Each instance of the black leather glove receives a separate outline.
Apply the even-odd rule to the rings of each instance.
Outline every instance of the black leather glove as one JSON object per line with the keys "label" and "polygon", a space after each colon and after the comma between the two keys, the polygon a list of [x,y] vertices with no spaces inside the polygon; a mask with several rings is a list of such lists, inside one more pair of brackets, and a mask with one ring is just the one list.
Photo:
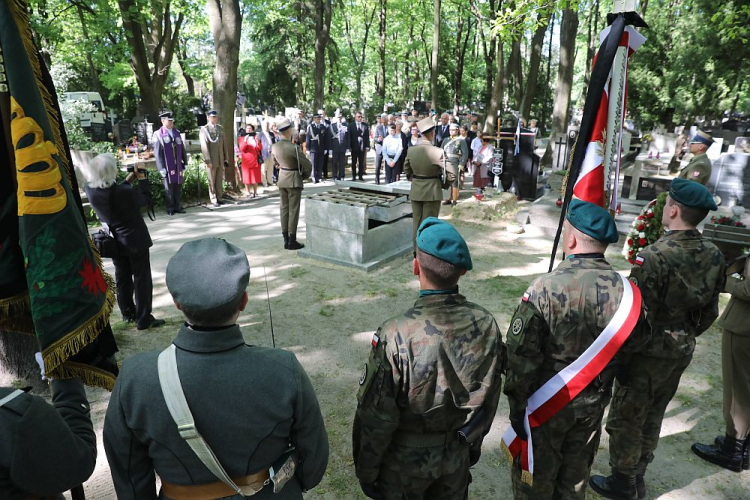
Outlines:
{"label": "black leather glove", "polygon": [[472,449],[470,449],[469,456],[470,462],[470,466],[474,466],[479,460],[481,456],[481,449],[476,450]]}
{"label": "black leather glove", "polygon": [[510,422],[513,429],[519,438],[524,441],[529,440],[525,430],[524,425],[524,419],[522,413],[511,413],[509,419],[510,417]]}
{"label": "black leather glove", "polygon": [[360,485],[363,492],[367,497],[375,500],[379,500],[383,499],[383,497],[378,490],[376,483],[365,483],[360,480]]}

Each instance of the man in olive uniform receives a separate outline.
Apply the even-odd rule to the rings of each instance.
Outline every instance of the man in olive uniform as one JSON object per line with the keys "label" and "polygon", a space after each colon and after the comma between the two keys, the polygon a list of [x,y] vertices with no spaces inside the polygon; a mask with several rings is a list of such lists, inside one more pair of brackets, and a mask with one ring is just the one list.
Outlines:
{"label": "man in olive uniform", "polygon": [[[117,498],[121,500],[157,499],[155,473],[162,481],[161,498],[242,498],[212,473],[187,441],[192,430],[203,438],[221,466],[238,486],[256,485],[263,487],[252,499],[302,500],[302,492],[320,483],[327,465],[329,449],[327,434],[316,396],[307,374],[291,351],[247,345],[236,321],[248,303],[249,265],[244,251],[220,238],[205,238],[185,243],[169,261],[166,271],[166,284],[176,307],[186,318],[167,350],[138,353],[124,362],[111,396],[104,423],[103,439]],[[162,383],[173,370],[165,370],[159,357],[171,355],[176,362],[178,387],[182,388],[194,425],[176,425],[165,397],[173,401],[174,390],[165,395]],[[292,479],[276,494],[268,484],[270,466],[277,466],[292,446],[300,460]]]}
{"label": "man in olive uniform", "polygon": [[94,471],[97,453],[96,437],[90,417],[90,409],[82,381],[78,378],[51,381],[52,407],[41,397],[31,395],[21,390],[0,387],[0,470],[0,498],[7,499],[63,498],[60,494],[81,484],[89,478]]}
{"label": "man in olive uniform", "polygon": [[723,328],[722,347],[723,403],[723,409],[727,435],[717,437],[713,445],[693,444],[692,451],[703,459],[735,472],[750,469],[750,438],[750,376],[750,258],[745,257],[737,262],[738,266],[729,266],[725,290],[732,295],[719,321]]}
{"label": "man in olive uniform", "polygon": [[718,315],[718,301],[725,282],[725,259],[714,243],[706,241],[696,227],[716,205],[708,189],[699,183],[678,178],[672,182],[663,213],[662,222],[667,231],[661,238],[638,254],[629,278],[641,288],[652,336],[647,346],[620,367],[606,426],[609,436],[611,476],[592,476],[591,485],[596,492],[608,498],[645,499],[646,491],[644,477],[648,464],[653,461],[666,408],[676,391],[682,374],[691,361],[697,337],[710,327]]}
{"label": "man in olive uniform", "polygon": [[222,127],[218,122],[218,112],[215,110],[210,110],[207,114],[207,124],[201,128],[199,133],[202,155],[207,168],[209,195],[212,206],[216,208],[222,204],[224,173],[224,169],[226,161],[227,141]]}
{"label": "man in olive uniform", "polygon": [[491,313],[458,293],[458,281],[472,266],[471,256],[465,241],[453,226],[432,216],[422,223],[417,234],[417,255],[413,263],[413,273],[419,277],[420,295],[414,306],[405,313],[384,322],[373,337],[371,353],[359,382],[358,404],[353,427],[353,455],[357,477],[367,497],[392,500],[463,500],[467,497],[470,478],[469,468],[479,460],[483,438],[490,429],[501,392],[501,374],[504,368],[504,349],[501,333]]}
{"label": "man in olive uniform", "polygon": [[299,217],[303,180],[310,177],[312,169],[312,163],[304,155],[300,147],[290,142],[294,130],[289,120],[282,117],[276,121],[277,130],[282,139],[272,145],[271,154],[274,164],[278,166],[279,174],[277,183],[280,193],[280,208],[282,232],[284,240],[284,248],[290,250],[297,250],[305,247],[295,239]]}
{"label": "man in olive uniform", "polygon": [[710,179],[712,170],[712,164],[706,153],[708,148],[712,145],[714,141],[711,135],[698,130],[690,143],[689,149],[693,156],[686,167],[680,171],[678,177],[682,179],[688,179],[693,180],[705,186]]}
{"label": "man in olive uniform", "polygon": [[[526,291],[514,315],[507,335],[508,355],[507,377],[504,390],[509,400],[511,427],[522,441],[528,441],[525,416],[532,396],[563,370],[570,370],[573,363],[593,356],[600,341],[612,344],[612,339],[600,339],[607,327],[612,328],[616,321],[615,314],[622,307],[630,308],[638,318],[642,310],[638,301],[628,299],[631,287],[608,263],[604,255],[607,246],[618,241],[617,226],[608,211],[597,205],[575,199],[571,203],[565,219],[562,243],[567,258],[551,273],[536,278]],[[571,400],[538,426],[530,426],[533,455],[533,481],[530,486],[523,478],[521,453],[513,461],[511,474],[515,499],[543,500],[560,499],[584,499],[587,481],[601,435],[601,424],[605,408],[609,402],[615,361],[610,361],[605,367],[598,366],[599,373]],[[617,353],[636,350],[644,345],[646,332],[639,325],[632,329]],[[594,370],[593,363],[589,362],[586,369]]]}
{"label": "man in olive uniform", "polygon": [[[410,197],[413,214],[414,249],[416,253],[416,240],[417,230],[426,217],[439,217],[443,183],[452,183],[456,177],[456,173],[452,167],[448,168],[444,162],[442,149],[432,146],[434,139],[435,125],[432,119],[427,118],[418,122],[418,127],[424,140],[419,144],[408,149],[404,165],[404,173],[411,182]],[[447,178],[443,179],[444,174]]]}
{"label": "man in olive uniform", "polygon": [[459,134],[459,125],[455,122],[450,124],[449,132],[450,136],[443,139],[441,146],[445,153],[445,158],[451,166],[456,175],[451,187],[450,199],[444,202],[445,205],[456,205],[459,194],[459,185],[460,173],[465,169],[468,159],[468,147],[466,141]]}

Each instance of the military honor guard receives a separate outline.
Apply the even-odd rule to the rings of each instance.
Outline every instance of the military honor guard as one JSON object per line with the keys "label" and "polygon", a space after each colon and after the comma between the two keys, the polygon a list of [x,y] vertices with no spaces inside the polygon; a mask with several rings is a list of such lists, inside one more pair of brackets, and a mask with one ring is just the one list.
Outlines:
{"label": "military honor guard", "polygon": [[[124,362],[111,396],[104,424],[103,439],[117,498],[121,500],[134,500],[164,498],[185,499],[243,498],[252,495],[258,499],[302,499],[302,492],[321,482],[327,465],[329,448],[327,435],[317,399],[309,378],[292,351],[247,345],[236,321],[249,302],[246,289],[251,276],[245,251],[221,239],[205,238],[185,243],[169,261],[166,271],[166,285],[177,309],[184,315],[185,321],[167,350],[137,353]],[[161,492],[157,495],[156,474],[161,478]]]}
{"label": "military honor guard", "polygon": [[449,136],[443,139],[441,146],[445,153],[445,157],[452,167],[454,172],[456,173],[454,182],[451,185],[450,199],[444,202],[445,205],[456,204],[459,196],[459,187],[460,173],[465,170],[469,157],[469,149],[465,139],[459,135],[459,125],[456,123],[451,123],[449,127]]}
{"label": "military honor guard", "polygon": [[696,227],[716,205],[708,189],[699,183],[678,178],[672,182],[661,222],[667,230],[664,236],[638,254],[629,277],[642,291],[652,337],[644,349],[630,358],[618,371],[612,405],[607,420],[606,429],[610,436],[609,447],[612,476],[592,476],[590,485],[597,493],[608,498],[632,500],[646,498],[645,471],[654,458],[667,405],[675,394],[682,374],[691,362],[697,337],[707,330],[718,316],[718,302],[725,283],[725,259],[717,247],[704,239]]}
{"label": "military honor guard", "polygon": [[362,115],[361,111],[357,111],[355,115],[355,122],[349,125],[349,134],[351,142],[352,174],[352,181],[357,180],[364,181],[364,175],[366,172],[366,162],[367,154],[370,149],[370,137],[369,124],[362,122]]}
{"label": "military honor guard", "polygon": [[29,394],[25,390],[0,387],[0,471],[0,499],[63,499],[62,493],[80,485],[92,475],[96,464],[97,451],[96,436],[91,420],[89,404],[83,383],[80,378],[62,380],[51,380],[52,406],[41,397]]}
{"label": "military honor guard", "polygon": [[691,450],[702,459],[734,472],[750,469],[750,446],[748,446],[750,433],[750,259],[745,256],[728,269],[725,290],[731,297],[719,321],[723,329],[722,344],[723,410],[726,431],[724,436],[717,436],[713,444],[706,445],[695,442]]}
{"label": "military honor guard", "polygon": [[419,277],[420,293],[415,305],[404,313],[384,322],[373,336],[370,354],[359,381],[358,404],[354,420],[352,440],[355,469],[364,494],[373,499],[425,499],[462,500],[467,498],[470,479],[469,468],[479,461],[483,439],[491,427],[500,396],[504,354],[502,335],[492,314],[459,293],[458,284],[460,277],[472,269],[471,255],[465,241],[453,226],[436,218],[428,218],[420,226],[417,237],[417,254],[413,264],[413,273]]}
{"label": "military honor guard", "polygon": [[208,184],[210,201],[215,208],[222,204],[224,173],[225,164],[227,163],[226,154],[229,149],[227,143],[228,139],[226,138],[222,127],[218,122],[218,113],[215,109],[207,112],[207,124],[200,128],[199,134],[202,154],[207,170]]}
{"label": "military honor guard", "polygon": [[330,134],[332,169],[332,175],[334,180],[344,180],[347,161],[346,154],[351,149],[351,142],[348,127],[340,110],[337,109],[334,114],[334,118],[330,126]]}
{"label": "military honor guard", "polygon": [[321,115],[317,113],[313,115],[313,121],[308,127],[306,137],[306,149],[313,167],[312,174],[313,182],[317,184],[322,180],[323,174],[323,163],[327,141],[328,129],[321,121]]}
{"label": "military honor guard", "polygon": [[296,238],[303,184],[304,179],[309,178],[312,171],[312,164],[309,159],[305,157],[299,145],[293,144],[291,140],[294,130],[290,121],[283,117],[276,120],[276,127],[281,139],[272,146],[271,153],[274,164],[278,166],[279,174],[277,183],[280,193],[280,212],[284,249],[293,250],[304,248],[304,244],[298,242]]}
{"label": "military honor guard", "polygon": [[705,132],[698,130],[689,145],[689,150],[693,155],[686,167],[681,170],[678,176],[679,178],[692,180],[706,186],[710,180],[712,169],[712,164],[706,153],[708,148],[714,143],[713,137]]}
{"label": "military honor guard", "polygon": [[411,181],[410,198],[413,214],[414,249],[416,253],[416,238],[417,230],[426,218],[439,216],[443,185],[454,182],[456,174],[447,168],[444,159],[444,153],[442,149],[434,146],[435,124],[429,117],[418,122],[418,127],[424,140],[419,144],[408,149],[404,164],[404,173],[409,181]]}
{"label": "military honor guard", "polygon": [[155,161],[162,178],[165,190],[166,211],[168,215],[185,212],[180,203],[181,189],[183,181],[183,172],[187,164],[187,154],[179,131],[174,126],[174,118],[172,112],[166,112],[159,115],[163,126],[154,133],[152,139]]}
{"label": "military honor guard", "polygon": [[536,278],[525,292],[513,317],[507,334],[508,356],[507,377],[504,390],[509,400],[511,426],[503,437],[502,447],[513,460],[511,474],[515,499],[543,500],[560,499],[584,499],[588,476],[598,447],[604,410],[609,402],[614,369],[613,356],[620,351],[632,351],[642,347],[647,335],[645,330],[637,326],[642,313],[640,294],[636,287],[613,270],[604,255],[607,246],[619,240],[614,218],[601,206],[575,199],[571,203],[565,219],[562,243],[567,258],[551,273]]}

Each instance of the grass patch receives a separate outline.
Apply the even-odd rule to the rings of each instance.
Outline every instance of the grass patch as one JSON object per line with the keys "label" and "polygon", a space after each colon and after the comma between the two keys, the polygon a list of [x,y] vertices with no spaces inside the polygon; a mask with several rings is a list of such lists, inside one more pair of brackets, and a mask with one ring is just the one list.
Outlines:
{"label": "grass patch", "polygon": [[325,305],[320,309],[319,313],[320,315],[325,317],[329,317],[333,316],[334,312],[334,309],[332,305]]}
{"label": "grass patch", "polygon": [[481,286],[480,289],[489,289],[494,291],[505,297],[510,297],[517,298],[523,295],[530,283],[530,280],[513,276],[505,276],[500,275],[480,281]]}
{"label": "grass patch", "polygon": [[391,288],[390,287],[385,289],[384,288],[383,293],[388,297],[393,298],[399,295],[397,294],[399,293],[397,289]]}
{"label": "grass patch", "polygon": [[290,270],[289,274],[291,278],[298,278],[303,276],[309,273],[308,269],[307,269],[303,267],[295,267]]}

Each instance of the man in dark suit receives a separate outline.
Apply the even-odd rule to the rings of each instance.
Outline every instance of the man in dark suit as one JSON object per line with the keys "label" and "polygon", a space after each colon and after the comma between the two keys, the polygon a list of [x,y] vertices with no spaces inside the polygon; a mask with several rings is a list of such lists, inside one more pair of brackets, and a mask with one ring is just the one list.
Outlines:
{"label": "man in dark suit", "polygon": [[388,114],[384,113],[378,118],[378,123],[375,129],[373,138],[375,146],[375,151],[376,153],[375,158],[376,180],[376,184],[380,184],[380,180],[381,170],[383,166],[383,140],[389,135],[387,115]]}
{"label": "man in dark suit", "polygon": [[[112,259],[115,267],[118,306],[125,321],[136,323],[138,329],[142,330],[163,325],[166,321],[152,317],[152,278],[150,266],[149,248],[153,245],[150,235],[141,213],[141,207],[151,205],[151,188],[144,172],[139,170],[129,173],[124,182],[116,185],[117,164],[114,156],[108,153],[95,157],[86,167],[86,176],[88,181],[84,188],[90,203],[99,219],[116,240],[119,254]],[[133,186],[135,179],[139,181],[137,185]]]}
{"label": "man in dark suit", "polygon": [[328,128],[321,123],[321,118],[320,114],[313,114],[313,121],[308,127],[306,135],[306,149],[313,167],[313,182],[316,184],[320,182],[322,177],[322,171],[324,151],[327,143]]}
{"label": "man in dark suit", "polygon": [[330,130],[331,120],[327,117],[324,109],[319,109],[318,113],[321,117],[321,124],[326,128],[325,141],[323,145],[324,149],[322,155],[322,171],[323,179],[326,180],[329,178],[329,155],[331,146],[330,141],[331,143]]}
{"label": "man in dark suit", "polygon": [[435,136],[434,145],[438,147],[442,147],[442,143],[445,138],[449,137],[450,126],[448,114],[444,112],[441,116],[440,122],[436,127],[435,132]]}
{"label": "man in dark suit", "polygon": [[334,114],[334,119],[330,127],[331,146],[333,175],[334,180],[344,180],[346,164],[346,153],[351,147],[351,141],[349,135],[349,130],[340,110],[337,109]]}
{"label": "man in dark suit", "polygon": [[366,157],[370,149],[369,124],[362,122],[362,114],[359,110],[355,115],[355,122],[349,125],[349,132],[351,143],[352,171],[352,180],[357,180],[364,181],[363,177],[366,172]]}
{"label": "man in dark suit", "polygon": [[[259,490],[253,499],[302,500],[302,491],[313,489],[323,478],[328,461],[329,442],[317,398],[309,378],[292,351],[247,345],[237,320],[248,304],[249,265],[244,251],[221,239],[205,238],[185,243],[170,260],[166,269],[166,285],[176,307],[186,318],[173,341],[165,351],[142,352],[125,360],[112,393],[104,424],[103,439],[117,498],[121,500],[157,499],[156,473],[161,479],[161,498],[244,498],[213,474],[205,465],[209,458],[197,456],[190,443],[204,438],[218,464],[239,488]],[[177,426],[170,411],[176,407],[186,408],[193,425]],[[285,475],[291,476],[278,494],[270,480],[271,472],[276,480]],[[185,406],[174,405],[177,392],[184,394]],[[287,139],[281,142],[294,147]]]}

